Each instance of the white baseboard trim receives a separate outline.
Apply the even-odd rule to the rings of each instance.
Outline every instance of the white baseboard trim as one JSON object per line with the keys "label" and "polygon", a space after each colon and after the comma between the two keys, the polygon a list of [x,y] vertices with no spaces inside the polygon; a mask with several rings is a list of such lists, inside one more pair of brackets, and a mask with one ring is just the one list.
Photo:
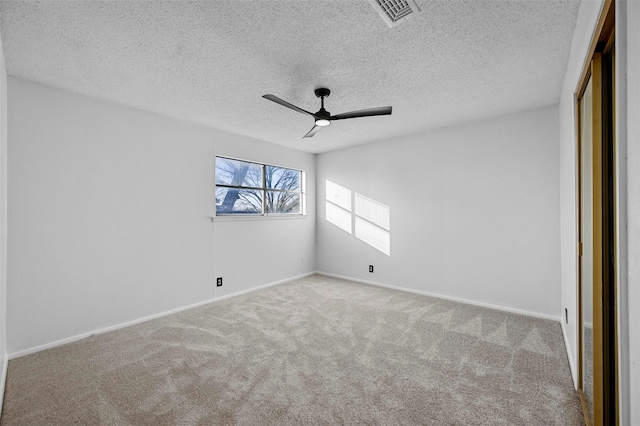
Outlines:
{"label": "white baseboard trim", "polygon": [[216,302],[246,294],[259,290],[264,289],[296,280],[300,279],[316,274],[316,272],[311,272],[304,274],[265,284],[245,290],[222,296],[218,297],[210,302]]}
{"label": "white baseboard trim", "polygon": [[579,389],[578,388],[577,369],[575,366],[573,354],[571,350],[571,346],[569,344],[568,338],[565,326],[565,323],[561,321],[561,328],[564,342],[568,359],[571,375],[575,390]]}
{"label": "white baseboard trim", "polygon": [[370,281],[348,277],[321,271],[316,271],[317,274],[356,282],[364,284],[387,288],[400,291],[447,300],[498,310],[533,317],[559,322],[561,321],[561,317],[508,307],[481,302],[429,292],[422,291]]}
{"label": "white baseboard trim", "polygon": [[5,387],[6,385],[6,380],[8,369],[8,361],[9,359],[7,354],[5,354],[3,363],[2,364],[2,370],[0,380],[0,412],[1,414],[4,400]]}
{"label": "white baseboard trim", "polygon": [[80,334],[70,337],[8,354],[5,360],[5,366],[8,360],[17,358],[80,340],[96,335],[105,333],[159,318],[220,301],[250,293],[256,291],[313,275],[316,272],[312,272],[280,280],[237,292],[211,299],[206,300],[182,307],[147,316],[111,326]]}

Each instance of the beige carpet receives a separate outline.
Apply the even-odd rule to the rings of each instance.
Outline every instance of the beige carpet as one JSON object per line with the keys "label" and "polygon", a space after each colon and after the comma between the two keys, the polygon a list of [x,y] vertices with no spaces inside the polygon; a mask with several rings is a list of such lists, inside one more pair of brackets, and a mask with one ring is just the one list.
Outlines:
{"label": "beige carpet", "polygon": [[582,425],[580,404],[571,381],[559,323],[314,275],[310,277],[105,334],[10,361],[1,425],[209,425],[230,424],[253,425],[377,424],[386,425],[416,424],[439,425],[465,424]]}

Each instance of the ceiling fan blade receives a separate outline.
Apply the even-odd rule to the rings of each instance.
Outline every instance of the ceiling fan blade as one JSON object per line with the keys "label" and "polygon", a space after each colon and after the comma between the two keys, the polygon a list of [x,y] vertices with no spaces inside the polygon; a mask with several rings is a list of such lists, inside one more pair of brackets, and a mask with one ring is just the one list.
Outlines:
{"label": "ceiling fan blade", "polygon": [[298,112],[306,114],[313,116],[314,114],[310,112],[300,108],[281,99],[271,94],[267,94],[262,96],[264,98],[271,101],[279,104],[286,107]]}
{"label": "ceiling fan blade", "polygon": [[384,115],[391,115],[392,111],[392,106],[387,106],[385,107],[380,107],[361,110],[344,113],[335,115],[330,117],[330,120],[337,120],[353,118],[373,116]]}
{"label": "ceiling fan blade", "polygon": [[314,127],[302,138],[312,137],[314,136],[321,127],[321,126],[314,125]]}

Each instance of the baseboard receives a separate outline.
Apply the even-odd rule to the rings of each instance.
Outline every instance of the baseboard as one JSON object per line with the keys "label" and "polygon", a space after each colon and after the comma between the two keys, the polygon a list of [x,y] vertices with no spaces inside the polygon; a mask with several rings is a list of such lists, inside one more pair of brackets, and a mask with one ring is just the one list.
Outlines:
{"label": "baseboard", "polygon": [[565,323],[561,321],[561,328],[564,342],[568,359],[571,375],[574,386],[576,390],[578,389],[577,368],[576,369],[574,359],[571,347],[568,340]]}
{"label": "baseboard", "polygon": [[216,301],[216,299],[210,299],[204,301],[160,313],[147,316],[137,319],[98,329],[55,341],[15,352],[10,353],[8,356],[9,359],[13,359],[28,355],[77,341],[96,335],[116,330],[151,320],[180,312],[186,310],[195,308]]}
{"label": "baseboard", "polygon": [[250,293],[259,290],[264,289],[296,280],[300,279],[316,274],[316,272],[310,272],[304,274],[288,278],[274,282],[269,283],[234,293],[226,295],[214,299],[210,302],[216,302],[235,297]]}
{"label": "baseboard", "polygon": [[234,293],[215,298],[209,299],[186,306],[155,314],[107,327],[87,332],[63,339],[8,354],[5,361],[5,365],[7,360],[17,358],[70,343],[77,341],[96,335],[120,329],[148,321],[174,314],[187,310],[239,296],[263,289],[306,277],[315,274],[315,272],[308,273],[269,283]]}
{"label": "baseboard", "polygon": [[321,271],[316,271],[317,274],[356,282],[364,284],[387,288],[400,291],[447,300],[503,311],[533,317],[559,322],[561,321],[561,317],[508,307],[486,303],[434,293],[422,291],[401,287],[365,280],[329,273]]}
{"label": "baseboard", "polygon": [[2,364],[2,370],[0,378],[0,414],[2,411],[6,382],[7,373],[8,369],[8,358],[7,354],[5,354],[3,363]]}
{"label": "baseboard", "polygon": [[[258,286],[245,290],[174,309],[118,324],[69,337],[45,344],[7,354],[4,364],[2,386],[4,386],[4,378],[6,374],[6,365],[8,360],[31,354],[87,338],[96,335],[116,330],[198,307],[249,293],[313,275],[318,274],[374,286],[380,287],[432,297],[509,312],[539,318],[561,322],[561,318],[550,315],[543,314],[512,308],[465,299],[411,289],[365,280],[334,274],[322,271],[315,271]],[[575,369],[570,356],[570,365],[573,377]],[[563,327],[563,334],[566,343],[566,335]]]}

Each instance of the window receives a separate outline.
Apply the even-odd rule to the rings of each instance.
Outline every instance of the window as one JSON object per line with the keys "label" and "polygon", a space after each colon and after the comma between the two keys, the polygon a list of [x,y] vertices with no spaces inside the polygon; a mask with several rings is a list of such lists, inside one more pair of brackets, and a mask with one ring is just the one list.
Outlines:
{"label": "window", "polygon": [[270,215],[274,214],[291,215],[303,215],[304,194],[303,190],[304,184],[302,171],[269,165],[255,163],[222,157],[216,157],[215,161],[216,169],[216,215]]}

